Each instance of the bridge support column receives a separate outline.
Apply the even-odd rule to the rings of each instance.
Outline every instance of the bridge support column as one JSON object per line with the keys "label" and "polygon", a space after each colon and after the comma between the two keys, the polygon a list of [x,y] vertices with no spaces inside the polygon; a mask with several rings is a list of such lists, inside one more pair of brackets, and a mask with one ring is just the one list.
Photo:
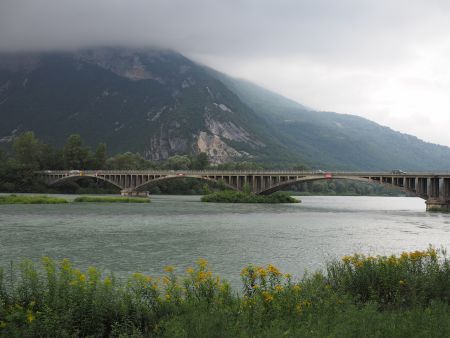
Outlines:
{"label": "bridge support column", "polygon": [[125,189],[121,190],[121,196],[128,197],[148,197],[148,191],[136,191],[129,189]]}

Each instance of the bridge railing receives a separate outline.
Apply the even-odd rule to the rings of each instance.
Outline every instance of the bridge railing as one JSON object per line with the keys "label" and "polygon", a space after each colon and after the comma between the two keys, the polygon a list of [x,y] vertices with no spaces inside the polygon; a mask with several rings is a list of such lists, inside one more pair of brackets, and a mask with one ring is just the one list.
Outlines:
{"label": "bridge railing", "polygon": [[102,175],[182,175],[180,176],[188,175],[215,176],[222,175],[279,175],[291,175],[296,176],[309,175],[320,176],[324,175],[339,176],[388,176],[403,177],[426,176],[432,177],[443,176],[450,177],[450,171],[446,172],[432,173],[434,172],[411,172],[399,174],[400,173],[386,172],[368,172],[346,171],[305,171],[283,170],[43,170],[34,172],[37,174],[44,175],[59,175],[72,176],[87,175],[91,176]]}

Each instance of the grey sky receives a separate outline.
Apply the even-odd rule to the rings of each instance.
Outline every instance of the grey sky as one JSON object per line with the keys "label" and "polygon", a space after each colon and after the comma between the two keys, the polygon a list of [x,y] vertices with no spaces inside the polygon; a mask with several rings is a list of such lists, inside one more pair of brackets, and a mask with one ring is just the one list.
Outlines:
{"label": "grey sky", "polygon": [[0,0],[0,50],[74,48],[100,44],[104,45],[155,46],[168,47],[232,75],[246,78],[316,109],[356,114],[432,142],[450,145],[450,58],[450,1],[390,0],[272,0],[19,0]]}

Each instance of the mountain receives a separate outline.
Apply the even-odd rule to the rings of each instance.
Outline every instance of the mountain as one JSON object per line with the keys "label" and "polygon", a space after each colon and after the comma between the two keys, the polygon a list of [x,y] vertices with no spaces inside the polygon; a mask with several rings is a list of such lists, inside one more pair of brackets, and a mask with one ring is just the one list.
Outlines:
{"label": "mountain", "polygon": [[206,152],[214,163],[249,160],[268,163],[280,167],[294,163],[305,163],[317,168],[367,170],[389,170],[397,167],[406,170],[434,170],[450,168],[450,148],[421,141],[415,137],[399,133],[357,116],[316,111],[249,82],[234,78],[198,64],[175,52],[167,50],[112,48],[94,48],[71,52],[19,53],[0,53],[0,143],[10,143],[16,134],[31,129],[43,140],[60,147],[71,133],[79,133],[88,144],[95,145],[100,142],[107,142],[110,154],[127,151],[139,152],[149,159],[160,160],[176,154]]}

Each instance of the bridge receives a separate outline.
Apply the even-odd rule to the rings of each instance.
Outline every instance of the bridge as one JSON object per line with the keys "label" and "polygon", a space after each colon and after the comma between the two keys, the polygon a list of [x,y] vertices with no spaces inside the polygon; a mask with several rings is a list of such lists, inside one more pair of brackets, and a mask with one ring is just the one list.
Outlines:
{"label": "bridge", "polygon": [[254,194],[267,195],[297,183],[307,182],[319,180],[340,179],[361,181],[371,183],[376,183],[397,188],[426,200],[427,210],[437,210],[446,211],[450,210],[450,173],[429,173],[419,172],[413,173],[395,172],[333,172],[311,171],[226,171],[212,170],[198,171],[148,170],[142,171],[128,170],[124,171],[108,170],[72,170],[58,171],[44,170],[36,173],[44,179],[48,185],[58,185],[86,178],[91,178],[108,182],[121,189],[122,195],[131,196],[145,195],[150,186],[164,181],[185,178],[193,178],[218,183],[231,189],[242,191],[246,186]]}

